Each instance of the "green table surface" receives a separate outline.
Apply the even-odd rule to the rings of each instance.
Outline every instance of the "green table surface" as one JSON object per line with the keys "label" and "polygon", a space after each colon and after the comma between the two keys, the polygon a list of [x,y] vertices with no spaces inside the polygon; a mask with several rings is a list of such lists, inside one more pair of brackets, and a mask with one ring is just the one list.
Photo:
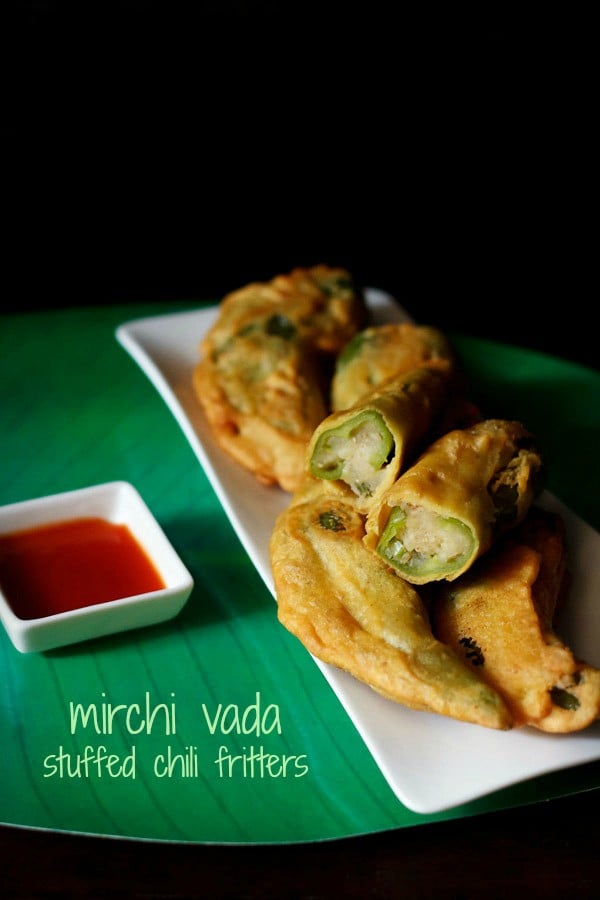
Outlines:
{"label": "green table surface", "polygon": [[[0,628],[0,725],[1,731],[0,822],[17,826],[160,841],[237,844],[310,842],[377,832],[478,814],[599,787],[600,764],[592,763],[535,779],[440,814],[422,816],[403,807],[393,794],[345,712],[310,656],[277,622],[273,600],[243,550],[184,435],[154,387],[114,338],[116,326],[129,320],[199,306],[190,302],[93,307],[6,315],[0,318],[0,505],[114,480],[128,480],[138,489],[195,579],[194,591],[181,614],[169,622],[40,654],[19,654]],[[600,527],[597,451],[600,428],[600,374],[579,365],[513,347],[451,333],[469,377],[473,395],[487,414],[521,419],[539,437],[548,466],[548,488],[594,527]],[[153,729],[133,735],[119,718],[112,733],[99,735],[70,728],[70,703],[168,706],[175,716],[175,730],[157,715]],[[119,773],[94,772],[88,777],[51,774],[47,762],[62,752],[74,759],[88,747],[104,747],[124,763]],[[231,757],[265,753],[306,766],[270,775],[239,765],[222,777],[215,761],[222,745]],[[170,774],[155,763],[170,756],[176,761]],[[212,729],[219,708],[224,715]]]}

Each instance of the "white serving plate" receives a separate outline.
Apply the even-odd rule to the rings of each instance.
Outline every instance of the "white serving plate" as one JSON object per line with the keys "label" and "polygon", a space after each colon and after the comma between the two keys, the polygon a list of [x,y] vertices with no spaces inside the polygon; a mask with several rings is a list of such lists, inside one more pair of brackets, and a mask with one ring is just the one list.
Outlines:
{"label": "white serving plate", "polygon": [[[600,759],[600,721],[580,733],[569,735],[547,735],[530,728],[499,732],[436,715],[410,710],[385,699],[346,673],[313,658],[359,732],[397,799],[414,812],[425,814],[440,812],[534,777]],[[268,546],[276,515],[289,503],[289,495],[280,490],[264,487],[221,452],[213,440],[191,386],[191,372],[198,360],[199,340],[218,315],[216,307],[144,318],[122,323],[115,332],[118,341],[146,374],[170,409],[192,447],[244,547],[271,594],[275,597]],[[600,668],[600,605],[595,602],[600,593],[600,534],[546,491],[539,504],[560,511],[565,521],[571,553],[570,566],[574,574],[567,617],[561,623],[562,635],[580,657]],[[375,322],[411,320],[409,315],[387,294],[371,287],[365,294]]]}

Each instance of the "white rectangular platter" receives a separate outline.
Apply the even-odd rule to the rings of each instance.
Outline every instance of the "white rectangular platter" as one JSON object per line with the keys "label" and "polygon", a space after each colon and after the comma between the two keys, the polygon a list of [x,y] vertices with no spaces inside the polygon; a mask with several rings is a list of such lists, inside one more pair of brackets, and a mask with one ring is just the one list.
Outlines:
{"label": "white rectangular platter", "polygon": [[[548,735],[526,728],[501,733],[432,714],[413,711],[387,700],[344,672],[314,659],[354,724],[395,795],[408,809],[424,814],[440,812],[533,777],[600,759],[600,721],[583,732],[571,735]],[[276,516],[289,503],[289,494],[259,485],[252,475],[224,456],[212,438],[191,386],[191,373],[198,360],[198,342],[217,317],[217,307],[137,319],[119,325],[115,337],[145,373],[168,406],[190,444],[249,557],[274,597],[268,547]],[[600,577],[600,535],[547,491],[539,504],[560,511],[566,523],[573,577],[568,616],[562,623],[562,635],[579,657],[600,668]],[[374,322],[411,320],[409,315],[389,295],[373,288],[365,292]]]}

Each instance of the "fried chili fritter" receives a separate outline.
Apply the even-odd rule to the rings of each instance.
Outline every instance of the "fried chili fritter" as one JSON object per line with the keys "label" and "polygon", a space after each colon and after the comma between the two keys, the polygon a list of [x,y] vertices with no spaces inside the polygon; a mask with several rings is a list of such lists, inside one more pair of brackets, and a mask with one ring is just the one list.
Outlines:
{"label": "fried chili fritter", "polygon": [[217,320],[200,344],[200,360],[193,373],[192,384],[216,440],[222,449],[265,484],[277,484],[287,491],[295,491],[302,479],[306,446],[315,428],[328,412],[328,393],[334,358],[365,323],[367,314],[363,298],[345,269],[320,265],[308,269],[296,268],[288,275],[277,275],[271,282],[250,284],[227,295],[220,304]]}
{"label": "fried chili fritter", "polygon": [[271,539],[270,552],[280,622],[316,657],[346,671],[387,698],[412,709],[428,711],[493,728],[510,729],[512,720],[502,699],[456,653],[433,636],[425,606],[416,590],[389,570],[383,561],[364,547],[364,517],[336,484],[309,482],[277,520]]}
{"label": "fried chili fritter", "polygon": [[545,732],[566,733],[584,729],[600,716],[600,671],[579,660],[555,632],[553,623],[565,586],[565,538],[563,520],[534,506],[521,526],[456,582],[440,588],[431,610],[435,634],[458,653],[504,698],[517,726],[527,724]]}
{"label": "fried chili fritter", "polygon": [[439,368],[449,373],[453,372],[456,362],[454,352],[444,334],[434,327],[403,322],[369,326],[356,334],[337,357],[331,390],[331,406],[334,411],[345,410],[360,402],[390,379],[422,366]]}
{"label": "fried chili fritter", "polygon": [[331,413],[315,430],[307,450],[308,470],[317,478],[345,483],[355,496],[361,509],[367,510],[386,489],[390,487],[429,433],[447,404],[450,391],[450,378],[446,371],[423,366],[404,373],[385,382],[383,386],[349,409]]}
{"label": "fried chili fritter", "polygon": [[456,579],[487,551],[502,533],[523,520],[539,489],[544,463],[533,436],[518,422],[499,419],[485,419],[468,428],[450,431],[431,444],[380,498],[368,514],[366,543],[404,578],[414,584]]}

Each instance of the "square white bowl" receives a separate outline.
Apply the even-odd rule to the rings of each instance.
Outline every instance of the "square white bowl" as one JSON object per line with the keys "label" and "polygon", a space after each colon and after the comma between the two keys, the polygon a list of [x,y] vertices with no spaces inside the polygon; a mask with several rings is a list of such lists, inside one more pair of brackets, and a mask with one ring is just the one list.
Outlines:
{"label": "square white bowl", "polygon": [[44,651],[66,645],[162,622],[175,617],[185,605],[193,588],[193,579],[137,490],[129,482],[117,481],[15,503],[0,507],[0,535],[79,518],[98,517],[115,524],[126,525],[138,544],[145,552],[162,578],[165,588],[32,619],[24,619],[17,616],[0,586],[0,619],[16,649],[23,653]]}

